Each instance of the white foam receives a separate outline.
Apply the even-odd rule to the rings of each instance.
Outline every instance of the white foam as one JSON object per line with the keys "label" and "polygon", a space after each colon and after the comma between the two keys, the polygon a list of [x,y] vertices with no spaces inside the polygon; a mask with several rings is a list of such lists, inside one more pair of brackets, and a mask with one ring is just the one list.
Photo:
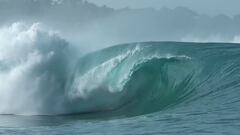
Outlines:
{"label": "white foam", "polygon": [[[54,68],[60,67],[64,70],[64,65],[58,65],[60,59],[64,61],[64,50],[62,44],[65,44],[58,36],[53,34],[50,32],[42,30],[39,22],[29,26],[23,23],[16,22],[10,26],[0,28],[0,114],[41,114],[44,112],[52,111],[53,113],[59,109],[53,107],[54,109],[49,110],[48,105],[45,103],[57,97],[55,94],[58,90],[61,84],[58,82],[60,77],[54,70],[50,70],[51,64],[56,64]],[[52,103],[48,103],[51,105]]]}

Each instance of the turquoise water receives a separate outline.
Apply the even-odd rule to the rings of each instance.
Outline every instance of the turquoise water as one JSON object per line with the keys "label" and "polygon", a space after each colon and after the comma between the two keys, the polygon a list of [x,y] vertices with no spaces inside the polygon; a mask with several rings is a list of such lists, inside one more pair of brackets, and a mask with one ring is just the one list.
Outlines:
{"label": "turquoise water", "polygon": [[[190,43],[168,42],[146,42],[144,43],[134,43],[110,47],[96,52],[91,53],[80,58],[68,77],[59,80],[64,80],[62,85],[65,91],[59,91],[59,95],[64,95],[63,101],[61,107],[64,111],[49,115],[0,115],[0,134],[108,134],[177,134],[214,134],[218,135],[225,134],[235,135],[240,133],[240,60],[240,48],[239,44],[222,43]],[[46,108],[52,108],[46,102]]]}

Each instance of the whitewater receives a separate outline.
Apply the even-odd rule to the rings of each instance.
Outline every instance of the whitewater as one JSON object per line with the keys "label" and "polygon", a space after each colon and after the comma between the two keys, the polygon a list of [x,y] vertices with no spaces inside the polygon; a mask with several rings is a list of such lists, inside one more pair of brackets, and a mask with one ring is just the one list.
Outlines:
{"label": "whitewater", "polygon": [[23,23],[15,23],[10,26],[0,28],[0,134],[8,133],[17,134],[98,134],[94,131],[104,134],[216,134],[238,134],[240,127],[240,84],[240,61],[240,44],[228,43],[164,42],[143,42],[122,44],[105,48],[90,52],[82,52],[56,32],[47,30],[37,23],[29,26]]}

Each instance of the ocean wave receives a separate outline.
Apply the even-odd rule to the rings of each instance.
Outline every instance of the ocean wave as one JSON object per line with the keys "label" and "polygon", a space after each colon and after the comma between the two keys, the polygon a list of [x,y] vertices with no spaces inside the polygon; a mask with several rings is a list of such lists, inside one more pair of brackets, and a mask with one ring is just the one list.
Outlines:
{"label": "ocean wave", "polygon": [[[0,114],[31,115],[42,115],[87,114],[96,116],[100,116],[94,114],[101,114],[101,116],[133,116],[146,114],[173,109],[177,109],[188,104],[197,105],[212,104],[202,108],[206,109],[222,107],[226,104],[237,100],[234,93],[239,89],[239,66],[240,48],[238,44],[216,43],[194,43],[172,42],[154,42],[132,43],[110,47],[82,56],[77,60],[77,55],[68,42],[63,39],[56,33],[43,30],[40,24],[35,24],[30,26],[20,23],[16,23],[11,26],[0,29]],[[222,104],[218,106],[219,101],[220,99]]]}

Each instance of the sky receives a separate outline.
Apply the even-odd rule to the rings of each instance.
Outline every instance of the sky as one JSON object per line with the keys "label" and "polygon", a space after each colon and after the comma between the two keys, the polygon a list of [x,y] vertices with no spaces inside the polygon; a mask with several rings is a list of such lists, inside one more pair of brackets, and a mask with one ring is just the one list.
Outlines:
{"label": "sky", "polygon": [[187,7],[200,13],[203,13],[211,15],[221,14],[225,14],[230,15],[240,14],[240,10],[239,6],[240,4],[240,0],[87,0],[90,2],[94,3],[98,5],[106,5],[113,8],[125,8],[123,7],[139,8],[152,7],[158,9],[164,6],[166,7],[173,8],[177,7],[178,6],[182,6]]}

